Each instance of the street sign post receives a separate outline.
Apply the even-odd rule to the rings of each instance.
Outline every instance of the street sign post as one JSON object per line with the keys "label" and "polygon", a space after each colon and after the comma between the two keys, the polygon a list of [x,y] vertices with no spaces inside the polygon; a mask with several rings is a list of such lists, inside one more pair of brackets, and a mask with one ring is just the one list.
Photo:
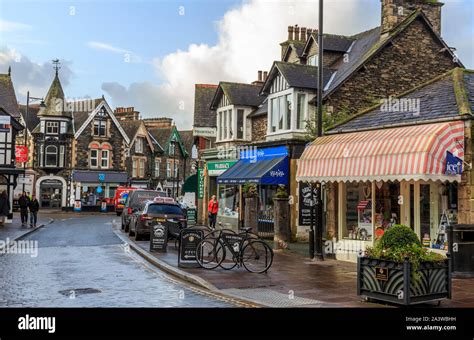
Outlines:
{"label": "street sign post", "polygon": [[203,230],[197,229],[188,228],[182,230],[180,236],[179,252],[178,263],[178,267],[189,268],[196,268],[200,267],[197,261],[196,256],[196,252],[197,246],[204,236]]}

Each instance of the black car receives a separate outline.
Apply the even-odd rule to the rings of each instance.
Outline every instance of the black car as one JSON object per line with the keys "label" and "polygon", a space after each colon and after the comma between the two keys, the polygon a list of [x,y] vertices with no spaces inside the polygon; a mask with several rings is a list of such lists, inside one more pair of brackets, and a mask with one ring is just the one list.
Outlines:
{"label": "black car", "polygon": [[146,202],[152,200],[157,197],[162,197],[166,196],[166,192],[151,190],[142,189],[138,189],[130,192],[126,200],[121,216],[121,226],[124,231],[127,232],[129,231],[130,222],[130,218],[132,214],[138,210]]}
{"label": "black car", "polygon": [[153,201],[146,202],[139,210],[132,214],[130,224],[129,235],[134,235],[136,240],[150,237],[150,227],[159,223],[167,225],[168,229],[168,234],[173,237],[177,237],[182,229],[187,226],[186,214],[176,202],[171,198],[157,198]]}

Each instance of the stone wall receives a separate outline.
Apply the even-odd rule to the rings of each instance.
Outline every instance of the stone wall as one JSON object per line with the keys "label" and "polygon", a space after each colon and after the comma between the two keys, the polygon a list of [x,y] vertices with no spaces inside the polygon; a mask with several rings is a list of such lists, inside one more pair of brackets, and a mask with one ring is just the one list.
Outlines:
{"label": "stone wall", "polygon": [[436,40],[419,17],[409,27],[393,40],[393,43],[385,47],[380,53],[349,79],[343,85],[327,98],[325,104],[332,106],[334,114],[352,114],[378,103],[380,99],[407,91],[457,66],[448,52],[441,52],[443,46]]}
{"label": "stone wall", "polygon": [[[458,188],[458,223],[463,224],[474,224],[474,169],[467,170],[466,165],[464,165],[465,171],[463,172],[461,182]],[[474,142],[472,138],[473,134],[472,121],[466,121],[465,126],[465,154],[464,159],[466,163],[473,163],[473,158]]]}
{"label": "stone wall", "polygon": [[266,114],[251,118],[252,124],[252,141],[264,141],[267,133],[267,114]]}

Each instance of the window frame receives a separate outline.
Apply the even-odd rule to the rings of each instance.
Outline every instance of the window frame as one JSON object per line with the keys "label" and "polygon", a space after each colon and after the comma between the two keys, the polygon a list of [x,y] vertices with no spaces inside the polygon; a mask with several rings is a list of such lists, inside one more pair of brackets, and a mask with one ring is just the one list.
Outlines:
{"label": "window frame", "polygon": [[[55,135],[59,134],[60,128],[60,122],[58,121],[46,121],[45,128],[45,134],[51,135]],[[49,129],[52,129],[52,131],[49,131]]]}
{"label": "window frame", "polygon": [[[96,169],[99,168],[99,151],[102,149],[90,149],[89,158],[89,164],[90,168]],[[96,163],[95,167],[92,163],[92,162],[94,159]],[[93,157],[93,152],[97,153],[96,154],[95,157]]]}
{"label": "window frame", "polygon": [[[48,167],[53,168],[58,167],[58,147],[55,145],[47,145],[45,148],[44,154],[45,160],[44,165],[45,163],[45,167]],[[54,155],[55,159],[55,164],[49,164],[48,159],[48,155]],[[48,152],[48,148],[49,150],[50,148],[54,148],[54,153],[52,152]]]}
{"label": "window frame", "polygon": [[[103,118],[95,118],[93,122],[93,136],[100,137],[106,137],[107,135],[107,120]],[[103,134],[101,134],[101,132],[103,129]]]}

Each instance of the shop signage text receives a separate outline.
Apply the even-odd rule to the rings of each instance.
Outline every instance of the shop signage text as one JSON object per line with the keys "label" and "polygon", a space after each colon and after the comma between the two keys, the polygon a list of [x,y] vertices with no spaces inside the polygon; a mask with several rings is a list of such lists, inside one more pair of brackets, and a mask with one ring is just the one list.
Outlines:
{"label": "shop signage text", "polygon": [[388,272],[388,268],[384,267],[375,267],[375,276],[377,280],[386,281],[388,281],[388,276],[389,278]]}
{"label": "shop signage text", "polygon": [[198,179],[198,199],[202,199],[204,196],[204,169],[198,169],[197,173]]}
{"label": "shop signage text", "polygon": [[217,137],[217,133],[216,128],[204,127],[194,127],[193,130],[193,136],[212,137]]}
{"label": "shop signage text", "polygon": [[222,174],[234,165],[237,161],[224,161],[222,162],[209,162],[207,163],[208,175],[211,176],[218,176]]}
{"label": "shop signage text", "polygon": [[28,148],[27,146],[23,146],[17,145],[16,147],[15,145],[15,150],[16,162],[19,163],[24,163],[28,161]]}
{"label": "shop signage text", "polygon": [[451,152],[447,151],[446,159],[446,163],[445,174],[448,175],[461,175],[462,173],[462,160],[459,158],[453,155]]}
{"label": "shop signage text", "polygon": [[[311,225],[311,217],[313,202],[313,198],[310,183],[300,182],[299,185],[299,207],[298,222],[300,226],[307,226]],[[316,195],[316,188],[314,188],[313,194]]]}
{"label": "shop signage text", "polygon": [[202,230],[196,229],[187,228],[182,230],[180,236],[179,250],[178,265],[180,267],[200,267],[196,259],[196,250],[199,243],[203,239],[204,235]]}
{"label": "shop signage text", "polygon": [[167,226],[160,223],[158,223],[150,227],[151,228],[150,233],[150,251],[153,252],[157,251],[158,252],[166,252],[167,250],[168,234],[168,230]]}

